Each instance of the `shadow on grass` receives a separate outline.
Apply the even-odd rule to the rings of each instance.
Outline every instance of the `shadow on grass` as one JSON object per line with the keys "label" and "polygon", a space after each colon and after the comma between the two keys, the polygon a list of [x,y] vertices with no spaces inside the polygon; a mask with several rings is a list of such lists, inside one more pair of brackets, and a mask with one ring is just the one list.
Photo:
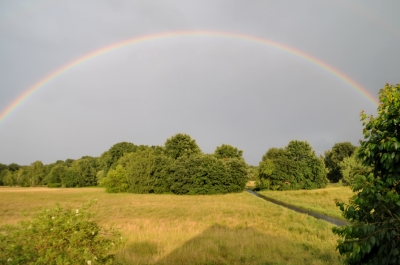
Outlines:
{"label": "shadow on grass", "polygon": [[325,254],[317,244],[313,244],[301,242],[292,242],[287,238],[274,235],[263,234],[250,227],[240,227],[233,229],[217,224],[215,224],[207,229],[200,235],[188,241],[179,248],[174,251],[154,264],[161,265],[180,264],[184,265],[193,264],[211,265],[228,264],[256,264],[261,265],[284,264],[340,264],[340,258],[334,249]]}

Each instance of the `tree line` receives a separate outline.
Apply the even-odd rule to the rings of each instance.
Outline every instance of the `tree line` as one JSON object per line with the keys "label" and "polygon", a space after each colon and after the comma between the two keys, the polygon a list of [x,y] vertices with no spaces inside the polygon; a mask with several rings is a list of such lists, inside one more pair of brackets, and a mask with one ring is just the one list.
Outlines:
{"label": "tree line", "polygon": [[235,147],[225,144],[218,146],[213,154],[204,154],[195,141],[188,135],[179,133],[166,140],[165,146],[153,146],[137,145],[127,142],[117,143],[99,157],[85,156],[76,160],[69,159],[45,165],[40,161],[36,161],[29,166],[20,166],[16,164],[6,165],[0,164],[1,185],[26,187],[31,186],[46,185],[50,187],[72,187],[103,186],[109,192],[156,193],[195,194],[213,194],[233,192],[239,192],[243,190],[248,179],[248,166],[242,156],[244,152]]}
{"label": "tree line", "polygon": [[[196,143],[188,134],[178,134],[166,140],[165,146],[153,146],[137,145],[127,142],[121,142],[114,145],[99,157],[85,156],[79,159],[59,160],[46,166],[40,161],[36,161],[29,166],[21,166],[15,163],[8,165],[0,164],[0,185],[29,187],[33,186],[46,185],[50,187],[81,187],[102,185],[110,192],[160,193],[171,192],[179,194],[194,193],[220,193],[243,190],[245,180],[251,179],[256,181],[257,189],[287,190],[292,189],[311,189],[325,187],[328,182],[341,182],[346,185],[350,185],[362,168],[361,162],[357,157],[357,147],[348,142],[337,143],[329,150],[324,153],[324,157],[317,157],[308,142],[293,140],[284,148],[270,148],[265,154],[257,167],[247,165],[243,158],[243,151],[235,147],[225,144],[218,146],[213,154],[204,154]],[[218,182],[226,183],[231,180],[231,186],[220,189]]]}

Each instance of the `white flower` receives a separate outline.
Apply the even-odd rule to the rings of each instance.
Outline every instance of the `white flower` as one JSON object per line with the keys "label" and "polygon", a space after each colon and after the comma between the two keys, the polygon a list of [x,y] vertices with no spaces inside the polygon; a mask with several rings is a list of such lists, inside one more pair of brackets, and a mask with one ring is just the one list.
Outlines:
{"label": "white flower", "polygon": [[12,260],[12,258],[8,258],[7,261],[7,262],[11,262]]}
{"label": "white flower", "polygon": [[53,220],[56,218],[53,216],[50,218]]}
{"label": "white flower", "polygon": [[79,209],[76,209],[76,214],[78,214],[79,213]]}
{"label": "white flower", "polygon": [[91,261],[89,259],[87,262],[88,265],[91,265]]}
{"label": "white flower", "polygon": [[92,233],[93,236],[95,234],[93,230]]}

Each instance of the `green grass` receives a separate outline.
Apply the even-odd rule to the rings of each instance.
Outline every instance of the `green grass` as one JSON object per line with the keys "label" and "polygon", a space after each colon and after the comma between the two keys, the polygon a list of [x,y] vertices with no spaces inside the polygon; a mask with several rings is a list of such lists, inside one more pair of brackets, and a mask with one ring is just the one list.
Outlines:
{"label": "green grass", "polygon": [[348,186],[335,186],[331,185],[324,189],[308,190],[282,191],[259,191],[258,193],[262,194],[269,197],[307,209],[328,215],[337,218],[344,219],[340,210],[336,205],[334,200],[339,198],[339,200],[347,203],[354,194]]}
{"label": "green grass", "polygon": [[0,224],[14,224],[25,217],[20,212],[24,211],[30,216],[33,212],[52,207],[57,203],[64,207],[74,208],[91,199],[97,199],[98,203],[91,208],[98,212],[103,225],[114,224],[119,227],[127,242],[126,246],[117,255],[118,260],[126,264],[277,264],[342,264],[342,259],[335,249],[337,237],[331,232],[333,225],[292,211],[265,201],[246,192],[234,194],[205,196],[150,195],[124,194],[108,194],[101,188],[52,189],[42,188],[0,188]]}

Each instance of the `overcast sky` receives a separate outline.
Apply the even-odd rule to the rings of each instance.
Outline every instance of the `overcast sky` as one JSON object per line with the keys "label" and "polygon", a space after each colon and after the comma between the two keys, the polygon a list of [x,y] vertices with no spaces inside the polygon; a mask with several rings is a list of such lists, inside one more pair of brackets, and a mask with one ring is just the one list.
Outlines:
{"label": "overcast sky", "polygon": [[[285,147],[290,140],[308,140],[318,155],[331,148],[334,143],[348,141],[356,145],[362,137],[362,125],[359,119],[360,110],[375,115],[377,107],[351,85],[324,68],[291,52],[244,38],[233,38],[205,34],[201,35],[160,38],[124,46],[78,64],[41,87],[0,123],[0,163],[28,165],[37,160],[49,163],[70,158],[76,159],[85,155],[99,156],[114,144],[123,141],[148,145],[163,145],[166,139],[177,133],[186,133],[192,136],[205,153],[212,153],[216,147],[224,143],[232,145],[244,151],[244,157],[249,164],[257,165],[264,153],[271,147]],[[387,83],[400,83],[400,1],[351,0],[253,1],[187,1],[71,0],[67,1],[47,0],[2,0],[0,4],[0,114],[23,93],[56,70],[93,51],[129,39],[167,32],[203,30],[240,34],[264,39],[291,47],[315,58],[338,70],[359,84],[377,98],[378,91]]]}

